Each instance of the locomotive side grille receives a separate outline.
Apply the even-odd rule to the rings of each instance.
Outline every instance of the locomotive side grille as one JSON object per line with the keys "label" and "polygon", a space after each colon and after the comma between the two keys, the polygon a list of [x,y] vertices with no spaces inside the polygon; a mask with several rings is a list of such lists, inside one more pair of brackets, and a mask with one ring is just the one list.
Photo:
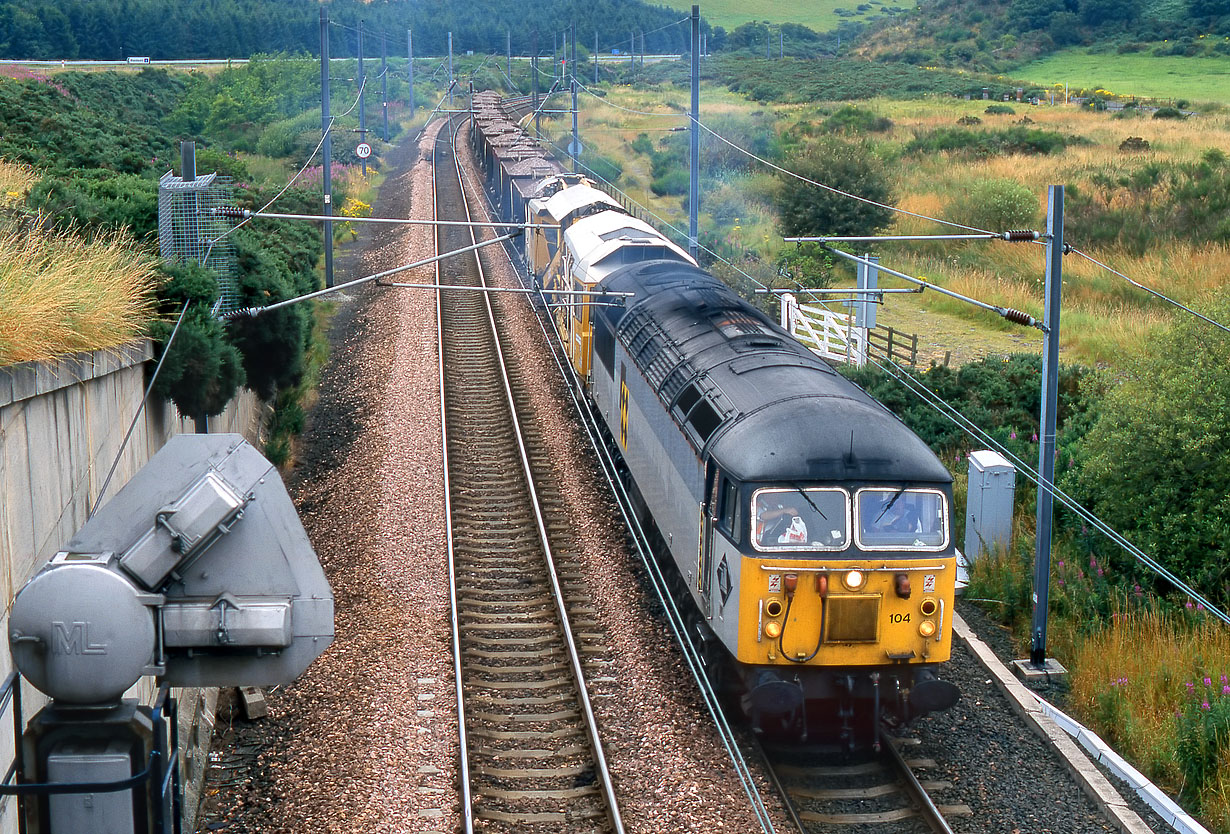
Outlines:
{"label": "locomotive side grille", "polygon": [[855,596],[830,596],[827,600],[827,621],[825,629],[825,643],[875,642],[878,638],[879,612],[881,599],[879,595],[859,595]]}
{"label": "locomotive side grille", "polygon": [[678,364],[662,384],[659,390],[659,396],[664,403],[671,404],[682,389],[695,375],[695,370],[689,363],[683,362]]}

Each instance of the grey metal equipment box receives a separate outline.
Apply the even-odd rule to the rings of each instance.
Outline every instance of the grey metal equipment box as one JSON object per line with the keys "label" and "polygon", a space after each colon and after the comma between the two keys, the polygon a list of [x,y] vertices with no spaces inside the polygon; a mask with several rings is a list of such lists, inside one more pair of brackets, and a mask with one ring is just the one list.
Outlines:
{"label": "grey metal equipment box", "polygon": [[964,553],[971,563],[992,548],[1007,548],[1011,543],[1016,469],[1001,455],[991,449],[971,452],[969,459],[965,546]]}
{"label": "grey metal equipment box", "polygon": [[[113,832],[130,832],[134,830],[134,810],[132,790],[113,792],[51,795],[49,799],[50,827],[52,832],[80,832],[84,834],[109,834]],[[119,739],[61,743],[49,755],[47,761],[48,779],[54,783],[89,783],[123,781],[133,775],[127,744]]]}

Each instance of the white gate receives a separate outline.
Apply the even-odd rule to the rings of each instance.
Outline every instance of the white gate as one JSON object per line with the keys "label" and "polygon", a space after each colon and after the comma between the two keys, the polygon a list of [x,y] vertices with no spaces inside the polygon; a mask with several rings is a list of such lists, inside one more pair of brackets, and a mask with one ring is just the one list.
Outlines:
{"label": "white gate", "polygon": [[819,306],[799,304],[794,294],[784,294],[781,298],[781,326],[802,343],[824,358],[861,366],[867,362],[867,328],[858,327],[853,324],[853,316],[831,311]]}

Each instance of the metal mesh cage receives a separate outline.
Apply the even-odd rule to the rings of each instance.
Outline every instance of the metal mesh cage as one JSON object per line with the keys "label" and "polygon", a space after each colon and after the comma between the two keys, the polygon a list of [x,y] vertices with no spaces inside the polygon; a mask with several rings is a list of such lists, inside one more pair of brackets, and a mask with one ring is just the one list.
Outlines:
{"label": "metal mesh cage", "polygon": [[168,172],[159,180],[158,218],[160,253],[163,258],[194,262],[203,265],[217,276],[220,297],[218,312],[229,312],[239,307],[236,259],[233,245],[229,237],[223,237],[233,222],[227,218],[211,216],[211,210],[231,205],[233,200],[229,181],[209,173],[188,182]]}

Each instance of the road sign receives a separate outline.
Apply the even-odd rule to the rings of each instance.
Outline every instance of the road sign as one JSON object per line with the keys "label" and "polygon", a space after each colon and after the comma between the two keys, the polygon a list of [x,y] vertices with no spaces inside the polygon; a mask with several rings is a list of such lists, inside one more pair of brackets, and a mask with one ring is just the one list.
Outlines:
{"label": "road sign", "polygon": [[371,156],[372,150],[371,146],[368,143],[364,142],[358,144],[355,150],[356,155],[363,160]]}
{"label": "road sign", "polygon": [[570,140],[568,146],[568,151],[569,155],[575,158],[579,158],[585,150],[579,140]]}

